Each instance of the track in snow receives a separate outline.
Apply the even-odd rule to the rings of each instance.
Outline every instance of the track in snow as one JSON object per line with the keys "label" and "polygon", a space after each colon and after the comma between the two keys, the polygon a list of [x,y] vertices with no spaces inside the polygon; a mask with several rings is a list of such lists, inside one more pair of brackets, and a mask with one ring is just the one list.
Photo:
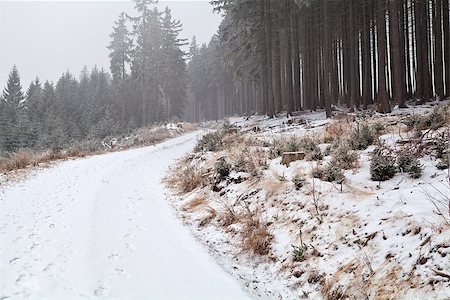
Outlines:
{"label": "track in snow", "polygon": [[192,133],[155,146],[64,162],[49,169],[34,172],[32,177],[24,181],[0,188],[0,299],[162,299],[247,299],[248,297],[231,277],[222,270],[176,219],[165,201],[164,189],[161,180],[168,166],[193,148],[198,133]]}

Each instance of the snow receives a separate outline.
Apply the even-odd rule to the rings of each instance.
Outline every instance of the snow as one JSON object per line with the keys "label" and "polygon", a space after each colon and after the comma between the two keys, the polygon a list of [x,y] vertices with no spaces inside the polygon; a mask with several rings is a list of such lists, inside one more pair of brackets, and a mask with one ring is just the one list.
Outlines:
{"label": "snow", "polygon": [[176,218],[165,200],[165,191],[161,181],[168,166],[194,148],[199,132],[194,132],[168,141],[159,145],[58,163],[52,168],[32,171],[26,180],[19,181],[0,188],[0,299],[194,299],[249,299],[241,286],[224,271]]}
{"label": "snow", "polygon": [[[293,162],[287,167],[281,164],[281,157],[270,159],[266,170],[257,177],[241,176],[248,179],[238,184],[232,180],[220,183],[221,191],[215,192],[207,185],[183,196],[178,195],[172,199],[173,205],[178,208],[180,216],[227,270],[242,281],[257,296],[264,299],[297,299],[301,298],[322,299],[321,289],[328,284],[335,290],[341,287],[357,299],[448,299],[450,295],[450,280],[435,275],[434,270],[440,270],[448,274],[450,269],[450,228],[436,212],[430,198],[450,198],[448,170],[441,171],[436,168],[436,160],[428,149],[420,159],[423,169],[422,176],[418,179],[411,178],[406,174],[397,173],[391,180],[381,183],[370,180],[370,161],[375,145],[359,152],[359,168],[345,171],[346,180],[343,185],[316,180],[315,189],[319,193],[323,223],[317,220],[310,191],[313,180],[309,174],[316,162],[301,161]],[[271,119],[261,116],[228,119],[232,125],[241,129],[241,136],[264,142],[296,136],[321,136],[329,120],[324,120],[324,112],[313,112],[290,119],[283,117]],[[225,207],[231,207],[236,211],[247,209],[260,212],[274,238],[271,247],[271,253],[264,258],[242,252],[240,230],[243,224],[239,222],[225,226],[219,221]],[[383,116],[376,114],[369,120],[395,124],[380,138],[393,149],[400,138],[399,116],[409,114],[424,114],[430,111],[435,103],[428,106],[395,109],[391,115]],[[192,213],[182,209],[187,202],[199,195],[205,197],[208,204],[217,212],[218,218],[206,226],[199,226],[200,212]],[[191,162],[208,171],[218,157],[231,158],[238,155],[234,148],[213,153],[196,154]],[[300,246],[299,230],[302,229],[302,242],[308,245],[307,260],[300,262],[293,261],[292,245]],[[302,173],[306,180],[304,187],[297,191],[291,181],[297,173]],[[310,281],[310,274],[319,274],[319,282]],[[322,164],[331,161],[329,156],[324,158]],[[448,213],[448,207],[443,206],[442,210]],[[245,200],[239,200],[244,195],[248,195]]]}

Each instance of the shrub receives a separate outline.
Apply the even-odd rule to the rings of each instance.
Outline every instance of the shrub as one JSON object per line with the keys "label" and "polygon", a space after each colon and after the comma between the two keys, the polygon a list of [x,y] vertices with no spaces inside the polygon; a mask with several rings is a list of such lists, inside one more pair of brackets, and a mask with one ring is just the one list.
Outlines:
{"label": "shrub", "polygon": [[422,117],[418,115],[408,115],[403,121],[403,122],[407,127],[408,130],[411,130],[417,127],[422,121]]}
{"label": "shrub", "polygon": [[226,162],[225,158],[220,158],[215,167],[215,172],[220,180],[227,178],[229,175],[231,170],[231,166],[230,164]]}
{"label": "shrub", "polygon": [[311,174],[314,177],[312,178],[322,179],[324,175],[324,170],[318,166],[313,168]]}
{"label": "shrub", "polygon": [[323,154],[320,148],[318,147],[317,147],[311,152],[307,152],[306,159],[306,160],[311,161],[319,161],[323,159]]}
{"label": "shrub", "polygon": [[371,130],[369,126],[364,124],[365,125],[359,126],[359,123],[357,127],[357,128],[352,131],[349,141],[349,144],[352,150],[365,150],[368,146],[373,144],[375,137]]}
{"label": "shrub", "polygon": [[415,159],[411,154],[402,154],[397,157],[397,162],[398,170],[400,170],[402,172],[408,172],[410,168],[411,164]]}
{"label": "shrub", "polygon": [[448,159],[444,158],[440,159],[436,165],[436,168],[439,170],[445,170],[449,168],[449,163]]}
{"label": "shrub", "polygon": [[328,164],[326,168],[323,171],[322,177],[321,179],[328,182],[334,182],[341,183],[344,181],[345,177],[342,172],[342,171],[339,167],[332,164]]}
{"label": "shrub", "polygon": [[384,131],[386,129],[385,125],[384,125],[380,122],[375,122],[371,127],[371,131],[377,136],[381,135]]}
{"label": "shrub", "polygon": [[385,181],[391,179],[396,174],[397,170],[395,164],[395,159],[389,156],[385,156],[379,155],[378,154],[373,157],[371,161],[370,168],[371,179],[375,181]]}
{"label": "shrub", "polygon": [[422,167],[417,158],[415,158],[412,154],[408,153],[405,153],[400,155],[397,158],[397,163],[398,169],[399,171],[408,173],[412,178],[417,178],[421,177]]}
{"label": "shrub", "polygon": [[448,148],[448,137],[446,137],[444,133],[443,134],[434,139],[434,147],[435,157],[439,159],[444,157],[444,155]]}
{"label": "shrub", "polygon": [[305,255],[307,248],[307,246],[303,244],[304,245],[298,246],[292,245],[293,251],[293,260],[296,262],[300,262],[305,260]]}
{"label": "shrub", "polygon": [[346,170],[357,167],[358,163],[358,154],[354,151],[351,150],[350,147],[344,144],[340,146],[336,149],[332,159],[331,164],[332,164],[342,169]]}
{"label": "shrub", "polygon": [[222,139],[223,135],[222,132],[218,131],[214,131],[206,134],[202,136],[202,138],[198,141],[196,146],[195,149],[196,152],[205,151],[210,151],[215,152],[220,150],[222,146]]}
{"label": "shrub", "polygon": [[300,150],[301,149],[301,145],[299,141],[295,137],[291,137],[287,142],[284,148],[284,151],[282,152],[296,152]]}
{"label": "shrub", "polygon": [[413,178],[418,178],[421,176],[422,170],[422,166],[419,162],[418,160],[413,160],[409,166],[408,174]]}
{"label": "shrub", "polygon": [[302,176],[298,175],[297,175],[292,179],[292,183],[293,182],[296,189],[297,190],[299,190],[304,186],[305,180]]}
{"label": "shrub", "polygon": [[[274,139],[272,143],[269,144],[269,157],[272,159],[282,156],[282,155],[285,151],[286,147],[286,142],[282,139]],[[290,147],[294,147],[292,143]]]}
{"label": "shrub", "polygon": [[439,128],[443,126],[445,122],[446,107],[444,106],[436,106],[433,110],[422,118],[421,127],[421,129],[431,128],[435,129]]}

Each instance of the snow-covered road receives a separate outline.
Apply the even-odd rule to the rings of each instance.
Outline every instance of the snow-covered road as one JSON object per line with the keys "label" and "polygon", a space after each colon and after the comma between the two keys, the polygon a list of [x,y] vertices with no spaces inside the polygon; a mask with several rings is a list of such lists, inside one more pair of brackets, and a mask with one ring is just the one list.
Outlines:
{"label": "snow-covered road", "polygon": [[36,171],[26,180],[0,188],[0,299],[166,299],[247,299],[248,297],[237,282],[224,272],[190,234],[178,221],[165,200],[164,189],[161,180],[167,167],[194,147],[198,133],[192,133],[155,146],[64,162],[48,169]]}

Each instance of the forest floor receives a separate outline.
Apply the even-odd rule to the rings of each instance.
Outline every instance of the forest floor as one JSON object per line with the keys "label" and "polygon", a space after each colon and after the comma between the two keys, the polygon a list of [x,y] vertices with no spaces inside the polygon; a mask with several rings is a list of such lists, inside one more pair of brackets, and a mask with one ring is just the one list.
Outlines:
{"label": "forest floor", "polygon": [[247,299],[248,297],[239,284],[221,268],[174,215],[173,210],[165,200],[166,192],[161,181],[169,165],[192,150],[201,132],[196,131],[153,146],[59,162],[46,169],[30,169],[26,179],[8,183],[0,188],[0,299],[179,299]]}
{"label": "forest floor", "polygon": [[[259,116],[229,119],[223,129],[206,134],[193,152],[178,162],[165,179],[173,194],[170,200],[183,221],[227,270],[244,283],[253,297],[264,299],[431,299],[448,299],[450,295],[450,190],[448,163],[449,119],[449,106],[447,102],[434,102],[427,105],[394,110],[392,114],[360,113],[348,114],[336,112],[336,116],[330,120],[324,119],[324,112],[303,113],[291,118],[282,117],[271,119]],[[384,181],[371,180],[371,165],[376,156],[390,158],[397,171]],[[293,152],[305,154],[305,158],[282,165],[282,154]],[[364,145],[365,135],[355,142],[355,135],[364,132],[363,128],[369,129],[374,139]],[[398,167],[407,159],[417,162],[416,168]]]}

